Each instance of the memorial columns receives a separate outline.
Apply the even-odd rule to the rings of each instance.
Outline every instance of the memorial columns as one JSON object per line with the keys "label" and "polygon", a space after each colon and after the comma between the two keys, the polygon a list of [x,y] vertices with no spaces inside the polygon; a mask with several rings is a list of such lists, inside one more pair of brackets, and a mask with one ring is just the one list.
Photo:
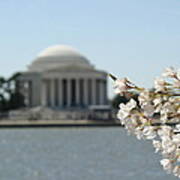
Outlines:
{"label": "memorial columns", "polygon": [[99,86],[100,90],[99,88],[100,95],[99,99],[100,97],[100,105],[103,105],[104,103],[104,96],[105,98],[104,89],[104,84],[103,80],[100,80],[99,82]]}
{"label": "memorial columns", "polygon": [[92,105],[96,105],[96,79],[92,79]]}
{"label": "memorial columns", "polygon": [[84,91],[84,104],[85,106],[89,105],[88,102],[88,79],[84,79],[84,87],[83,85]]}
{"label": "memorial columns", "polygon": [[41,94],[42,92],[41,97],[41,105],[43,106],[47,106],[47,83],[44,79],[42,82],[42,85]]}
{"label": "memorial columns", "polygon": [[51,107],[54,107],[55,105],[55,80],[53,79],[51,79],[50,83],[50,87],[51,91],[50,89],[51,94],[50,97],[51,95],[50,101],[51,99]]}
{"label": "memorial columns", "polygon": [[71,105],[72,95],[71,90],[72,86],[71,79],[67,79],[67,106],[70,107]]}
{"label": "memorial columns", "polygon": [[76,89],[76,106],[80,104],[80,81],[81,80],[77,79],[76,79],[75,83],[76,81],[76,87],[75,85]]}
{"label": "memorial columns", "polygon": [[57,96],[58,100],[59,107],[63,107],[63,97],[64,99],[63,94],[63,86],[62,79],[59,79],[59,80],[58,87],[59,85],[58,92],[59,90],[58,94],[59,96],[58,98]]}

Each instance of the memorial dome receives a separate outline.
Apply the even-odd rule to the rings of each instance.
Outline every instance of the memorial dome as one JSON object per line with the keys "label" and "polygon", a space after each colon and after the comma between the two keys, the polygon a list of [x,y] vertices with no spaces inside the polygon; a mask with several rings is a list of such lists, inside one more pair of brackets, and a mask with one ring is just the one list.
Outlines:
{"label": "memorial dome", "polygon": [[67,66],[71,66],[73,65],[86,68],[93,68],[93,66],[91,65],[86,57],[80,53],[75,49],[69,46],[65,45],[54,45],[56,46],[51,46],[47,48],[40,52],[32,63],[28,66],[28,70],[31,71],[36,72],[40,72],[53,69],[55,68]]}

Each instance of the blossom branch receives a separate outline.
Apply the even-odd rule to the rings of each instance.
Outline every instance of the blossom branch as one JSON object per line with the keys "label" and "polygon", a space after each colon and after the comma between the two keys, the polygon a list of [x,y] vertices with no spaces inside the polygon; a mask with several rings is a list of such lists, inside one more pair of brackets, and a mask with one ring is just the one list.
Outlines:
{"label": "blossom branch", "polygon": [[[133,90],[137,91],[139,94],[137,103],[133,98],[126,104],[121,103],[119,106],[119,110],[117,116],[123,126],[127,129],[128,133],[134,134],[138,139],[145,139],[152,140],[153,145],[155,148],[155,152],[161,152],[163,159],[159,162],[168,173],[172,173],[176,176],[180,178],[180,119],[180,70],[176,70],[171,67],[166,69],[164,73],[163,73],[161,78],[156,78],[154,84],[154,90],[147,90],[149,89],[139,87],[134,84],[127,78],[119,79],[114,76],[110,74],[109,76],[114,80],[115,87],[115,92],[121,95],[125,95],[129,93]],[[166,81],[163,77],[169,78],[173,81],[170,82]]]}

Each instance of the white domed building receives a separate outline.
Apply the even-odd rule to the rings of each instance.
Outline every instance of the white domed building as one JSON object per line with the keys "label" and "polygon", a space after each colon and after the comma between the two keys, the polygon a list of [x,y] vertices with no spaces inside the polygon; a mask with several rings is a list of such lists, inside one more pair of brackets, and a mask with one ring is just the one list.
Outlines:
{"label": "white domed building", "polygon": [[22,74],[22,75],[19,79],[21,86],[21,90],[25,97],[25,102],[27,107],[34,107],[39,106],[62,110],[67,109],[75,109],[82,108],[87,109],[91,106],[102,106],[108,104],[107,95],[107,73],[103,71],[97,70],[93,66],[86,57],[73,48],[68,46],[61,45],[57,45],[48,48],[42,51],[28,67],[28,70]]}

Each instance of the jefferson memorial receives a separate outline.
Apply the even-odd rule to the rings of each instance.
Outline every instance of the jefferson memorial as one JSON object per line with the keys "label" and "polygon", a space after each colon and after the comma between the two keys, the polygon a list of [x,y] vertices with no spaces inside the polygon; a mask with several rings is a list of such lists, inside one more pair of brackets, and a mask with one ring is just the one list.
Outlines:
{"label": "jefferson memorial", "polygon": [[43,107],[54,109],[64,110],[69,109],[87,109],[91,106],[96,106],[102,107],[108,105],[107,94],[107,73],[104,71],[98,70],[91,64],[87,58],[75,49],[71,47],[63,45],[58,45],[49,47],[39,53],[39,54],[29,66],[27,71],[22,73],[18,81],[20,86],[20,90],[24,94],[26,107],[30,107],[33,108],[38,106]]}

